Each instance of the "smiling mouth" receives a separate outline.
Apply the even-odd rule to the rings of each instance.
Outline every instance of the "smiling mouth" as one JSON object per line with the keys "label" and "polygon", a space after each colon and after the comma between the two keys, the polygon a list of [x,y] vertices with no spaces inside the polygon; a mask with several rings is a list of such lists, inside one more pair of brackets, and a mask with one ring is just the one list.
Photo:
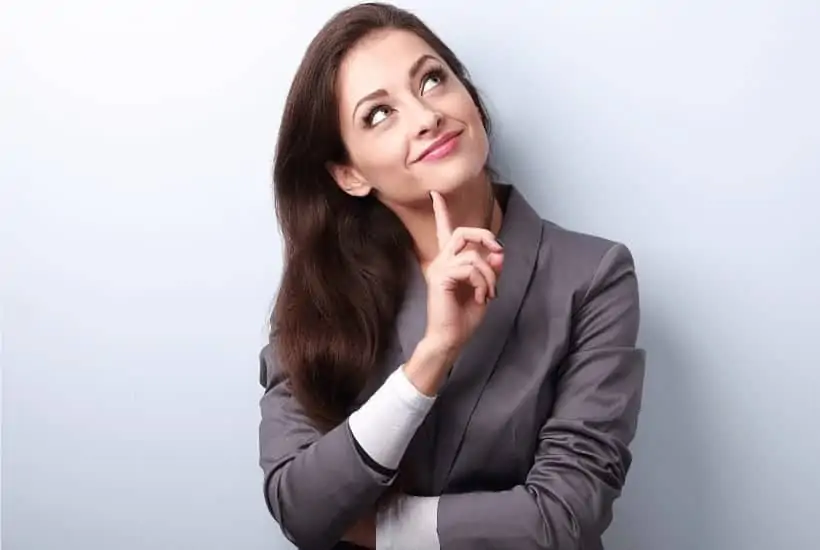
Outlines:
{"label": "smiling mouth", "polygon": [[455,132],[448,132],[432,144],[417,158],[416,162],[427,160],[436,160],[448,156],[455,148],[458,144],[458,140],[463,131],[457,131]]}

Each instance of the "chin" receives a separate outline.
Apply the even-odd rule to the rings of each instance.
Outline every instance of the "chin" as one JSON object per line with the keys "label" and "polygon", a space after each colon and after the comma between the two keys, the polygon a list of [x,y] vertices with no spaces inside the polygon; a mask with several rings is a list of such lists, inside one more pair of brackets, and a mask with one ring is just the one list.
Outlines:
{"label": "chin", "polygon": [[473,185],[480,181],[480,177],[484,170],[485,162],[476,162],[475,159],[453,158],[451,162],[443,163],[434,170],[435,175],[431,174],[427,180],[435,182],[429,188],[445,195],[454,193],[469,185]]}

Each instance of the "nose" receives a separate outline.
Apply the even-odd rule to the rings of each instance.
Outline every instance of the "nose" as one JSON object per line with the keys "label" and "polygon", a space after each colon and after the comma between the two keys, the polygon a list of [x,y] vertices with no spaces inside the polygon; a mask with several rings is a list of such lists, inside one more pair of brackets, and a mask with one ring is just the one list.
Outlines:
{"label": "nose", "polygon": [[418,136],[422,137],[432,133],[435,134],[442,124],[443,118],[442,114],[438,111],[419,101],[418,108]]}

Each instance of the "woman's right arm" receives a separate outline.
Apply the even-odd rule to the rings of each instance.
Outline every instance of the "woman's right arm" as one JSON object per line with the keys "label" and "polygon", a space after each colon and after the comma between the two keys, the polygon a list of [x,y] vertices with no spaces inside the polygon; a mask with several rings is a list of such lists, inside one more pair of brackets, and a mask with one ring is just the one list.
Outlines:
{"label": "woman's right arm", "polygon": [[349,526],[353,524],[365,510],[371,509],[378,498],[392,481],[392,476],[381,473],[368,466],[357,449],[347,420],[324,435],[315,427],[292,394],[289,383],[276,363],[272,347],[268,344],[260,354],[261,368],[266,375],[266,391],[260,402],[261,418],[259,433],[260,464],[264,473],[264,497],[269,510],[288,539],[302,550],[330,548],[340,540]]}
{"label": "woman's right arm", "polygon": [[[444,200],[438,193],[431,193],[439,243],[439,254],[425,271],[428,286],[427,331],[408,361],[350,418],[324,435],[315,427],[290,391],[289,383],[276,363],[274,350],[266,345],[261,354],[262,370],[266,375],[266,392],[261,400],[260,463],[265,475],[264,490],[267,505],[286,537],[303,550],[332,548],[361,517],[373,512],[376,501],[395,478],[394,469],[431,405],[430,397],[434,396],[458,352],[483,317],[488,299],[495,298],[495,280],[503,259],[503,249],[489,230],[474,228],[452,229]],[[457,290],[465,285],[474,288],[474,298],[458,299]],[[486,258],[470,246],[484,246],[490,253]],[[409,384],[419,391],[414,398]]]}
{"label": "woman's right arm", "polygon": [[266,391],[261,401],[260,462],[265,474],[265,499],[270,511],[289,540],[303,549],[331,548],[362,515],[373,508],[376,501],[395,476],[395,470],[410,441],[432,405],[433,397],[451,360],[451,353],[434,341],[422,340],[408,362],[397,370],[364,405],[339,426],[324,435],[316,429],[291,393],[289,383],[276,364],[272,347],[268,345],[262,351],[260,358]]}

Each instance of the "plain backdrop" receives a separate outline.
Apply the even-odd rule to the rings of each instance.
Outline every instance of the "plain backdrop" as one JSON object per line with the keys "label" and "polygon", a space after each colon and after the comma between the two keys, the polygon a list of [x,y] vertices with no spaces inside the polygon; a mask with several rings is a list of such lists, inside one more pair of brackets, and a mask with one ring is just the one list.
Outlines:
{"label": "plain backdrop", "polygon": [[[272,210],[269,176],[277,126],[291,77],[310,38],[344,2],[224,1],[61,2],[9,0],[0,7],[0,263],[2,362],[2,540],[5,550],[268,549],[289,548],[265,510],[257,461],[258,353],[281,268],[280,240]],[[494,156],[505,177],[517,185],[545,217],[575,229],[627,242],[637,259],[644,311],[641,341],[649,355],[645,402],[632,470],[606,541],[610,550],[757,550],[819,547],[820,435],[818,332],[820,249],[820,106],[820,4],[811,0],[565,1],[492,1],[405,1],[449,43],[470,69],[497,122]]]}

